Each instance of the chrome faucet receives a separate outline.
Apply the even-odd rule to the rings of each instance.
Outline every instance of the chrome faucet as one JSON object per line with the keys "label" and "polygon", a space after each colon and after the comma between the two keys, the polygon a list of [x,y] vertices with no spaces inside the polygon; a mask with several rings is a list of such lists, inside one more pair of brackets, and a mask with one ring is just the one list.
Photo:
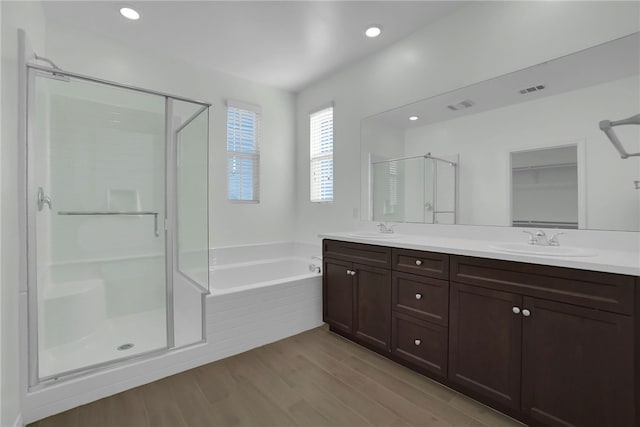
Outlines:
{"label": "chrome faucet", "polygon": [[538,230],[535,234],[536,240],[536,244],[544,246],[549,246],[549,241],[545,232],[541,230]]}
{"label": "chrome faucet", "polygon": [[386,233],[391,234],[389,233],[394,233],[394,229],[395,225],[387,226],[387,225],[386,221],[385,223],[381,223],[377,224],[377,228],[378,228],[380,233]]}
{"label": "chrome faucet", "polygon": [[561,232],[556,233],[550,236],[552,237],[548,237],[544,231],[540,230],[534,233],[524,230],[522,231],[530,235],[528,242],[531,245],[554,246],[561,246],[558,239],[558,235],[559,236],[567,233]]}
{"label": "chrome faucet", "polygon": [[567,234],[563,232],[559,232],[554,234],[549,238],[548,242],[550,246],[560,246],[560,243],[557,236]]}

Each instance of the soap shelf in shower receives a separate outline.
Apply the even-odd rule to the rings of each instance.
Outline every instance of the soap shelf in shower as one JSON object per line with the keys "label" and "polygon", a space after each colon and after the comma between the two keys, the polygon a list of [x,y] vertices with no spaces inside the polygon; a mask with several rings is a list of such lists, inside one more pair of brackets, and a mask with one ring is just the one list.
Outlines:
{"label": "soap shelf in shower", "polygon": [[58,215],[69,216],[139,216],[152,215],[154,218],[154,232],[155,236],[159,237],[158,217],[159,213],[151,211],[58,211]]}

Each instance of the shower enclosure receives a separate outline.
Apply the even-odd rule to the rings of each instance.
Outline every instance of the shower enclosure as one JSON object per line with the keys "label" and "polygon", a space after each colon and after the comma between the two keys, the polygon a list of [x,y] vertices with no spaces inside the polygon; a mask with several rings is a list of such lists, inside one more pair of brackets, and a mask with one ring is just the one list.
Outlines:
{"label": "shower enclosure", "polygon": [[26,64],[26,147],[24,151],[26,236],[29,349],[29,381],[32,386],[127,360],[203,341],[204,296],[208,291],[208,140],[210,104],[106,81],[62,70],[46,59],[51,67],[41,65],[37,58]]}
{"label": "shower enclosure", "polygon": [[372,191],[372,205],[373,221],[456,224],[457,191],[457,158],[449,160],[428,155],[377,161],[372,163],[371,173]]}

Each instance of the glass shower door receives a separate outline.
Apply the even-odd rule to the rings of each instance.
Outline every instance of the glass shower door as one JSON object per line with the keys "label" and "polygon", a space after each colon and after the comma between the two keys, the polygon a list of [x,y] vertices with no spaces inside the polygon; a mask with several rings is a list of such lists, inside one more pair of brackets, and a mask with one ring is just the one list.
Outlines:
{"label": "glass shower door", "polygon": [[38,359],[36,376],[40,381],[167,347],[167,295],[165,222],[166,214],[166,188],[165,97],[83,80],[30,70],[27,168],[28,205],[30,322],[37,316],[37,338],[31,338],[30,347]]}

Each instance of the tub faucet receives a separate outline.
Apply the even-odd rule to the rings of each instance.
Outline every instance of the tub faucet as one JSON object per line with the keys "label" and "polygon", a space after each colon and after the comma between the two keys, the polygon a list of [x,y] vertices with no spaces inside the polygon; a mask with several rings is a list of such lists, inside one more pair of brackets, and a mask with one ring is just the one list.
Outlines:
{"label": "tub faucet", "polygon": [[382,223],[377,224],[377,228],[378,228],[380,233],[394,233],[394,229],[395,225],[387,226],[387,225],[386,221],[385,223],[380,222]]}
{"label": "tub faucet", "polygon": [[[316,264],[312,262],[309,266],[309,271],[312,272],[319,274],[321,274],[322,270],[321,266],[317,266]],[[322,262],[322,257],[318,256],[312,256],[311,259],[320,261],[321,264]]]}

